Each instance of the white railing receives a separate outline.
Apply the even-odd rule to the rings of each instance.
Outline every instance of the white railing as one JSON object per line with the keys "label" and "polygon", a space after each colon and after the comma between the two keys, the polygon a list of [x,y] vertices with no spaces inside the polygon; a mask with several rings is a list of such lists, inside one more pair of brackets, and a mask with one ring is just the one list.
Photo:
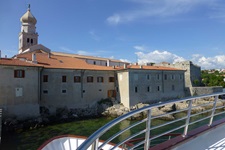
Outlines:
{"label": "white railing", "polygon": [[[211,126],[215,117],[224,113],[225,113],[224,109],[225,105],[217,105],[221,103],[225,104],[225,100],[219,99],[219,96],[225,94],[224,91],[220,93],[216,93],[212,94],[193,97],[184,98],[184,99],[168,101],[164,103],[153,104],[130,112],[113,120],[105,125],[99,129],[80,145],[77,150],[85,150],[91,147],[94,150],[100,150],[106,144],[112,141],[120,136],[125,132],[131,130],[136,127],[137,128],[142,125],[145,124],[143,129],[141,129],[133,134],[126,137],[115,144],[112,150],[121,147],[126,147],[125,149],[140,149],[148,150],[152,141],[176,131],[182,132],[183,137],[185,138],[191,125],[195,125],[200,122],[204,121],[210,126]],[[119,131],[104,141],[103,143],[99,144],[99,141],[102,135],[106,134],[114,127],[123,121],[130,118],[135,115],[139,114],[142,113],[147,113],[147,116],[140,120],[132,124],[127,126],[126,128]],[[182,109],[178,109],[159,115],[154,116],[152,113],[154,109],[158,109],[170,105],[177,105],[178,103],[182,103],[188,105]],[[171,115],[181,114],[183,112],[183,116],[173,120],[164,122],[158,125],[154,125],[154,120]],[[156,134],[152,135],[153,130],[156,131],[156,130],[160,131],[160,129],[167,126],[170,125],[170,128],[166,130],[163,130],[163,133]],[[199,104],[196,102],[206,98],[212,98],[207,103],[203,103]],[[142,140],[137,141],[133,144],[125,144],[132,140],[135,141],[134,138],[138,138]],[[197,108],[204,108],[197,112],[192,111]],[[181,125],[180,122],[185,122]],[[176,128],[171,129],[171,126]]]}

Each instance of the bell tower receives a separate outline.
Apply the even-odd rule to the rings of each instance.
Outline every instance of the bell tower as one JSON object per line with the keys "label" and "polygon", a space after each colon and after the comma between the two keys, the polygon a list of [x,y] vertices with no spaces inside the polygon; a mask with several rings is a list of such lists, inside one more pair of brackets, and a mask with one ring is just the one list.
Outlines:
{"label": "bell tower", "polygon": [[21,32],[19,34],[19,54],[26,50],[27,49],[31,46],[39,44],[38,43],[38,33],[36,31],[36,26],[35,26],[37,22],[36,18],[31,14],[30,7],[30,3],[28,6],[27,12],[20,18],[21,26]]}

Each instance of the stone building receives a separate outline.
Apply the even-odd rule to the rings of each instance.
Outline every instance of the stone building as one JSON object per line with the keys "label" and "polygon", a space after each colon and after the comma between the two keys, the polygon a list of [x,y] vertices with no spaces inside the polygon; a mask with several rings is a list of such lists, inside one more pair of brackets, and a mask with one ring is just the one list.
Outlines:
{"label": "stone building", "polygon": [[184,61],[182,62],[178,62],[174,64],[172,64],[164,62],[157,64],[154,65],[159,66],[163,66],[176,68],[185,70],[185,87],[192,87],[199,86],[201,83],[201,67],[194,64],[190,61]]}
{"label": "stone building", "polygon": [[3,112],[5,117],[14,115],[18,117],[23,118],[34,116],[38,116],[40,112],[39,108],[44,107],[48,109],[50,113],[55,114],[57,108],[67,107],[68,109],[79,108],[89,108],[95,105],[99,100],[108,98],[119,101],[127,107],[131,107],[140,102],[145,102],[150,103],[162,101],[171,98],[179,98],[184,96],[184,89],[185,85],[184,78],[184,70],[175,68],[160,66],[151,66],[129,65],[128,63],[117,60],[90,56],[86,56],[53,52],[48,48],[38,43],[38,35],[36,32],[36,19],[31,13],[30,7],[27,11],[21,18],[22,27],[19,36],[19,53],[12,58],[8,59],[0,57],[0,76],[2,80],[0,80],[0,107],[4,108]]}
{"label": "stone building", "polygon": [[163,101],[165,100],[184,97],[185,93],[184,92],[184,70],[177,69],[173,68],[153,66],[143,66],[135,65],[133,66],[128,66],[125,68],[118,71],[118,81],[120,97],[121,102],[128,108],[135,105],[136,104],[141,102],[143,103],[147,103],[151,102],[151,103]]}
{"label": "stone building", "polygon": [[40,78],[41,78],[40,73],[41,68],[37,65],[32,64],[27,62],[16,59],[4,58],[0,58],[0,79],[1,77],[0,84],[0,107],[2,107],[4,111],[4,116],[15,116],[15,115],[20,118],[25,118],[29,117],[38,116],[39,114],[40,91],[40,83],[41,85]]}

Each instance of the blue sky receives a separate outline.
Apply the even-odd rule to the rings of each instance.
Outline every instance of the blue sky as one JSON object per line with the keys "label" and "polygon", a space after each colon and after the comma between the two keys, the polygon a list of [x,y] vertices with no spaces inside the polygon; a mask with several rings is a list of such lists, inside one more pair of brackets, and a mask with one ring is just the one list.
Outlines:
{"label": "blue sky", "polygon": [[219,68],[225,68],[225,0],[68,0],[64,1],[60,0],[26,0],[22,1],[12,0],[0,0],[0,50],[2,50],[2,56],[7,55],[10,57],[18,53],[18,36],[21,24],[19,20],[22,15],[26,12],[28,4],[31,4],[31,12],[36,17],[37,21],[36,27],[39,34],[39,43],[44,45],[54,51],[104,57],[125,60],[130,62],[134,62],[138,61],[139,63],[154,62],[156,63],[166,61],[172,63],[185,60],[190,60],[199,65],[204,69]]}

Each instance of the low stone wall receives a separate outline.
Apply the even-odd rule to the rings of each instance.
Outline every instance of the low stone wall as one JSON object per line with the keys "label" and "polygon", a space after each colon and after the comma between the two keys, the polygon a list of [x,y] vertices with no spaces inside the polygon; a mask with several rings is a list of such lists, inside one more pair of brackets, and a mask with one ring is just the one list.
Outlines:
{"label": "low stone wall", "polygon": [[200,95],[210,94],[219,92],[223,92],[223,87],[221,86],[215,86],[213,87],[190,87],[190,92],[191,96],[195,96]]}

